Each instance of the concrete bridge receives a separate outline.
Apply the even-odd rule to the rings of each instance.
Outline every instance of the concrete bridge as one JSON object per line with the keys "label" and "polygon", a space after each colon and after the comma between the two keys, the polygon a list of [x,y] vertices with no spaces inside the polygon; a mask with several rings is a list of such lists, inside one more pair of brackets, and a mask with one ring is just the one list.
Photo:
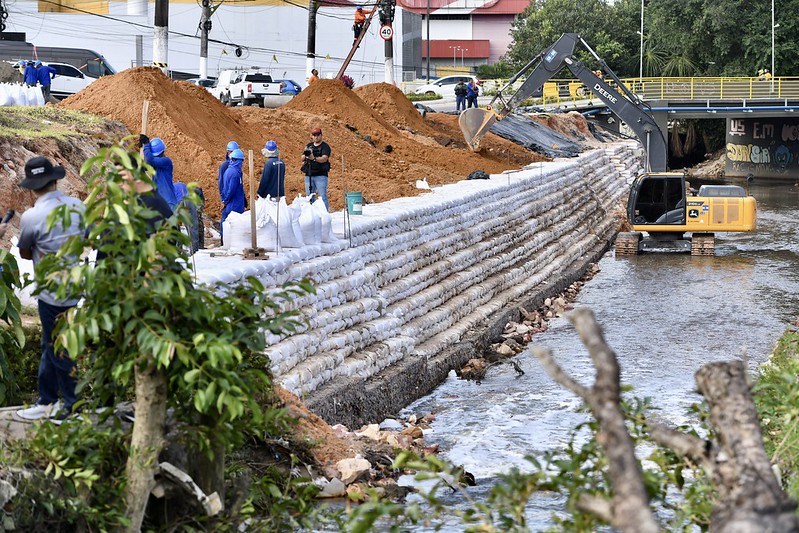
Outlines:
{"label": "concrete bridge", "polygon": [[[725,119],[727,157],[725,175],[742,177],[751,173],[756,176],[777,179],[799,180],[799,81],[799,77],[778,77],[766,79],[754,77],[662,77],[658,78],[626,78],[621,81],[645,102],[667,140],[670,127],[675,120],[692,119]],[[606,128],[616,131],[622,126],[600,100],[591,94],[590,90],[577,80],[553,80],[544,86],[544,106],[579,111]]]}

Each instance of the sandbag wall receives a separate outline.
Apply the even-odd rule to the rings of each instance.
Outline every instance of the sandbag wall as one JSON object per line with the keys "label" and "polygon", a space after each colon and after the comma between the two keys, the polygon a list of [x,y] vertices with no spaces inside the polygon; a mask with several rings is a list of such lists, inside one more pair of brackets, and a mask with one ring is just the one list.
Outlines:
{"label": "sandbag wall", "polygon": [[[571,159],[533,165],[520,171],[439,187],[419,197],[396,199],[386,203],[364,206],[364,216],[352,216],[351,239],[291,252],[265,264],[237,265],[234,276],[254,274],[271,285],[307,276],[316,282],[317,293],[299,298],[294,302],[307,322],[305,329],[287,338],[271,338],[268,352],[276,381],[311,404],[321,400],[343,404],[321,409],[330,422],[362,420],[336,414],[348,411],[341,395],[330,391],[379,378],[382,373],[406,360],[425,360],[464,340],[469,333],[482,327],[490,317],[541,286],[555,286],[560,273],[605,251],[619,224],[612,214],[627,191],[630,178],[641,170],[638,144],[621,143]],[[341,234],[341,212],[333,219]],[[216,282],[222,281],[217,264]],[[401,405],[381,409],[399,409]]]}

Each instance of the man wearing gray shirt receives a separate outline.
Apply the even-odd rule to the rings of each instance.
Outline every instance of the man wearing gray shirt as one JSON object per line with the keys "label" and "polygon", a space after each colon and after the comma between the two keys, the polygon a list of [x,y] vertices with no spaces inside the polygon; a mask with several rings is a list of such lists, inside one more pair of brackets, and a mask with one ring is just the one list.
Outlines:
{"label": "man wearing gray shirt", "polygon": [[[60,166],[54,166],[47,158],[39,156],[31,159],[25,164],[25,178],[20,182],[20,187],[32,190],[37,198],[33,207],[27,210],[20,219],[20,232],[18,244],[21,258],[33,260],[35,267],[44,256],[55,253],[72,236],[81,234],[81,216],[76,212],[72,212],[68,228],[58,222],[49,230],[47,220],[50,213],[60,206],[65,205],[76,211],[83,211],[84,206],[80,200],[68,196],[57,190],[57,181],[65,176],[65,169]],[[78,303],[78,299],[59,300],[53,292],[43,291],[38,296],[38,307],[42,328],[42,353],[38,373],[39,398],[33,406],[16,411],[19,417],[28,420],[56,417],[59,411],[63,416],[71,413],[76,397],[76,364],[65,352],[54,353],[54,327],[59,316]],[[59,403],[59,392],[64,403]]]}

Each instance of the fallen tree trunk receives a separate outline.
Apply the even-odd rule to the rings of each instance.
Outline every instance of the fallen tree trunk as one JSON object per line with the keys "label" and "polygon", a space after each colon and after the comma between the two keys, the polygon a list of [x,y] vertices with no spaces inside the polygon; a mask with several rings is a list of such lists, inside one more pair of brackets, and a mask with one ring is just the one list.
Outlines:
{"label": "fallen tree trunk", "polygon": [[[662,425],[652,424],[650,434],[653,440],[682,456],[690,458],[704,467],[719,496],[712,511],[710,531],[736,533],[787,532],[799,531],[799,519],[795,516],[796,503],[782,491],[763,446],[761,430],[746,378],[746,369],[741,361],[711,363],[699,369],[695,377],[699,389],[710,407],[710,422],[717,440],[710,442],[677,431]],[[561,369],[548,350],[533,348],[534,353],[554,380],[582,398],[591,410],[600,427],[597,439],[608,459],[608,471],[614,495],[612,501],[594,497],[582,497],[577,504],[581,510],[592,513],[622,531],[658,531],[659,527],[645,494],[641,467],[634,454],[634,445],[626,428],[620,402],[620,374],[615,354],[606,343],[592,312],[586,309],[579,309],[572,314],[571,318],[596,367],[596,379],[593,387],[586,387],[576,382]]]}

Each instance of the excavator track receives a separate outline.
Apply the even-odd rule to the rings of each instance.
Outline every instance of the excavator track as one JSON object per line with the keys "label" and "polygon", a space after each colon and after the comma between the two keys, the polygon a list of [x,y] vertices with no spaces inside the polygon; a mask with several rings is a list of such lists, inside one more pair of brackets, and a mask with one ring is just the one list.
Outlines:
{"label": "excavator track", "polygon": [[616,236],[615,247],[617,256],[624,255],[637,255],[639,250],[639,244],[642,238],[642,232],[621,232]]}
{"label": "excavator track", "polygon": [[691,256],[715,256],[715,237],[713,233],[693,233],[691,239]]}

